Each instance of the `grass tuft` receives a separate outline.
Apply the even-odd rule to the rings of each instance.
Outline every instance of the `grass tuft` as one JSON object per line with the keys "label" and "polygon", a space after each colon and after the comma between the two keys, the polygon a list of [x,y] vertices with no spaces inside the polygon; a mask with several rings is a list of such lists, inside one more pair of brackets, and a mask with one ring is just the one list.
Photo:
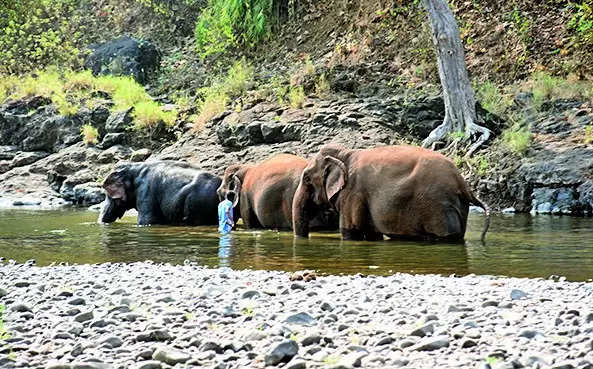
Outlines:
{"label": "grass tuft", "polygon": [[159,104],[153,101],[140,101],[134,105],[134,110],[133,114],[137,128],[152,128],[161,122],[168,126],[172,126],[175,122],[177,115],[177,111],[164,111]]}
{"label": "grass tuft", "polygon": [[531,143],[532,138],[532,134],[528,127],[525,124],[523,116],[516,117],[511,115],[510,120],[512,123],[510,127],[503,131],[503,140],[508,148],[512,151],[520,155],[525,154]]}
{"label": "grass tuft", "polygon": [[98,132],[97,128],[94,127],[90,124],[86,124],[81,127],[81,134],[83,138],[83,142],[87,145],[94,145],[98,143],[99,132]]}
{"label": "grass tuft", "polygon": [[229,100],[228,96],[225,91],[219,88],[209,88],[205,93],[204,99],[199,102],[199,108],[200,112],[197,118],[194,122],[194,129],[199,130],[211,119],[218,114],[223,112],[226,110],[226,106]]}
{"label": "grass tuft", "polygon": [[98,100],[90,96],[94,91],[103,91],[110,95],[114,103],[112,111],[121,111],[134,107],[137,128],[151,127],[161,121],[169,126],[173,125],[177,117],[177,111],[164,111],[158,103],[154,102],[143,86],[137,83],[132,77],[112,76],[94,77],[90,71],[73,72],[68,71],[61,74],[54,68],[49,68],[44,71],[39,71],[33,74],[23,77],[19,80],[13,76],[0,77],[0,103],[8,98],[21,99],[36,96],[42,96],[50,99],[61,115],[70,116],[77,114],[82,105],[92,108],[97,105]]}
{"label": "grass tuft", "polygon": [[483,108],[488,111],[498,116],[502,116],[505,112],[507,108],[511,106],[512,102],[512,98],[510,95],[506,94],[496,85],[493,82],[487,81],[477,87],[477,96]]}
{"label": "grass tuft", "polygon": [[290,106],[295,109],[302,108],[305,98],[304,90],[302,86],[299,86],[295,87],[291,87],[288,92],[288,98]]}

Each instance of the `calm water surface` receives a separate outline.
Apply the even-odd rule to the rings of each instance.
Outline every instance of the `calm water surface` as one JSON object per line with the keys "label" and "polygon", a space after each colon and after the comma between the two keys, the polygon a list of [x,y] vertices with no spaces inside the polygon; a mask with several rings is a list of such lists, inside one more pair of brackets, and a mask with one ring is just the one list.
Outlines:
{"label": "calm water surface", "polygon": [[294,240],[291,232],[238,230],[229,237],[220,238],[214,227],[169,227],[165,226],[137,227],[135,217],[127,217],[111,225],[96,224],[97,213],[81,210],[42,211],[12,210],[0,210],[0,256],[20,262],[35,258],[39,266],[62,261],[73,263],[126,262],[152,260],[158,262],[182,263],[186,258],[207,266],[295,271],[305,269],[313,269],[323,273],[345,273],[388,274],[399,272],[451,274],[489,274],[526,277],[566,276],[570,280],[585,280],[593,278],[593,219],[555,216],[494,215],[485,245],[478,240],[483,224],[483,215],[470,214],[465,242],[461,244],[426,243],[397,241],[365,242],[341,241],[338,234],[316,233],[308,240]]}

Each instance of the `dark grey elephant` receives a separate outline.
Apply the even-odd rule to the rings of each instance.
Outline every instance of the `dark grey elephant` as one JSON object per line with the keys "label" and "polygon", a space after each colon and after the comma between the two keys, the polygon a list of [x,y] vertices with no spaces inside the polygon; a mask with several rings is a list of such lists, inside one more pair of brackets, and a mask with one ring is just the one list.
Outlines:
{"label": "dark grey elephant", "polygon": [[194,225],[217,225],[217,213],[218,197],[216,191],[222,180],[217,176],[201,170],[187,163],[172,161],[156,161],[144,163],[127,163],[118,165],[107,177],[102,185],[107,195],[97,222],[104,223],[111,223],[122,217],[127,210],[135,208],[138,212],[138,225],[161,224]]}

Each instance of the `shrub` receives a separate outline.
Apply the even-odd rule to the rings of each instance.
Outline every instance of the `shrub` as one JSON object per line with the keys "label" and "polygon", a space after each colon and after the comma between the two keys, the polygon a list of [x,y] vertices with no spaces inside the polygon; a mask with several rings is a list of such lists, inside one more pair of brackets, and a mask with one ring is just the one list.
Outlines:
{"label": "shrub", "polygon": [[214,87],[213,88],[206,89],[204,98],[200,101],[199,105],[199,109],[200,113],[194,123],[194,128],[197,130],[201,129],[204,125],[207,122],[211,119],[216,115],[224,111],[229,99],[226,93],[222,89]]}
{"label": "shrub", "polygon": [[593,46],[593,0],[585,0],[581,2],[572,4],[576,10],[575,12],[567,24],[568,29],[575,32],[577,42],[586,46]]}
{"label": "shrub", "polygon": [[93,145],[98,143],[98,138],[99,134],[97,128],[94,127],[90,124],[86,124],[81,127],[81,134],[83,138],[83,142],[87,145],[93,144]]}
{"label": "shrub", "polygon": [[593,125],[590,124],[585,126],[585,130],[584,143],[587,144],[593,143]]}
{"label": "shrub", "polygon": [[135,107],[135,113],[139,120],[137,128],[147,127],[153,125],[155,121],[162,121],[167,125],[172,125],[176,119],[177,111],[164,111],[160,105],[153,101],[143,87],[130,77],[119,77],[109,76],[95,77],[89,72],[74,72],[70,71],[60,74],[54,69],[50,68],[45,71],[38,72],[34,75],[23,76],[18,81],[15,76],[0,77],[0,102],[9,97],[15,99],[21,99],[37,95],[49,98],[57,108],[59,113],[66,116],[73,115],[77,113],[81,104],[91,108],[97,104],[97,100],[90,95],[98,89],[111,95],[114,103],[113,110],[117,111]]}
{"label": "shrub", "polygon": [[331,89],[331,85],[327,79],[325,74],[321,74],[321,75],[317,80],[315,84],[315,94],[319,97],[323,97],[327,96]]}
{"label": "shrub", "polygon": [[576,80],[568,80],[563,78],[551,76],[552,75],[542,72],[537,72],[532,77],[532,91],[534,99],[534,105],[539,109],[545,101],[555,99],[566,99],[585,100],[591,98],[592,95],[591,82],[580,81]]}
{"label": "shrub", "polygon": [[503,140],[508,148],[512,151],[520,155],[522,155],[526,152],[530,145],[532,137],[532,135],[528,127],[524,125],[524,120],[522,116],[511,116],[511,126],[503,131]]}
{"label": "shrub", "polygon": [[272,13],[274,8],[274,0],[209,0],[208,5],[197,20],[195,28],[195,37],[197,50],[201,57],[223,52],[230,47],[242,44],[252,46],[264,39],[268,36],[271,28]]}
{"label": "shrub", "polygon": [[253,79],[253,67],[245,62],[245,60],[241,61],[238,61],[233,64],[227,73],[227,76],[224,83],[224,89],[232,96],[238,96],[245,92],[249,82]]}
{"label": "shrub", "polygon": [[90,70],[86,70],[78,72],[66,72],[65,77],[64,89],[69,92],[76,91],[85,91],[94,90],[96,87],[96,79]]}
{"label": "shrub", "polygon": [[288,96],[289,104],[291,107],[296,109],[302,107],[305,99],[305,96],[304,91],[302,86],[299,86],[295,87],[291,87],[288,92]]}
{"label": "shrub", "polygon": [[512,103],[512,98],[508,95],[503,93],[500,88],[490,81],[487,81],[477,87],[477,96],[483,108],[488,111],[496,115],[501,116],[505,111]]}
{"label": "shrub", "polygon": [[0,56],[0,74],[17,74],[30,72],[38,68],[53,64],[70,67],[79,64],[79,55],[78,44],[86,44],[85,33],[80,31],[81,13],[76,12],[79,0],[13,0],[0,2]]}
{"label": "shrub", "polygon": [[153,101],[141,101],[134,105],[134,110],[133,114],[137,128],[154,128],[159,122],[163,122],[166,126],[172,126],[175,122],[177,115],[177,111],[164,111],[159,104]]}
{"label": "shrub", "polygon": [[149,100],[150,98],[143,86],[139,84],[131,77],[116,77],[115,89],[112,93],[112,98],[114,102],[114,110],[123,110],[140,102]]}

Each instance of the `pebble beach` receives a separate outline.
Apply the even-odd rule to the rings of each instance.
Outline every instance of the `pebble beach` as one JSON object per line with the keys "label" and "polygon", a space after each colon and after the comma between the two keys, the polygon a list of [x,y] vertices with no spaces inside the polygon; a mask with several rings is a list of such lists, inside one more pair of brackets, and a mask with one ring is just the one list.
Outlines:
{"label": "pebble beach", "polygon": [[140,263],[36,267],[33,263],[0,265],[0,304],[4,310],[0,327],[0,368],[90,369],[115,368],[155,369],[166,368],[346,368],[593,368],[593,284],[586,282],[569,282],[562,279],[534,279],[485,276],[451,276],[396,274],[389,276],[344,275],[340,276],[315,276],[298,281],[290,273],[270,271],[211,269],[188,263],[184,265],[156,264],[148,261]]}

